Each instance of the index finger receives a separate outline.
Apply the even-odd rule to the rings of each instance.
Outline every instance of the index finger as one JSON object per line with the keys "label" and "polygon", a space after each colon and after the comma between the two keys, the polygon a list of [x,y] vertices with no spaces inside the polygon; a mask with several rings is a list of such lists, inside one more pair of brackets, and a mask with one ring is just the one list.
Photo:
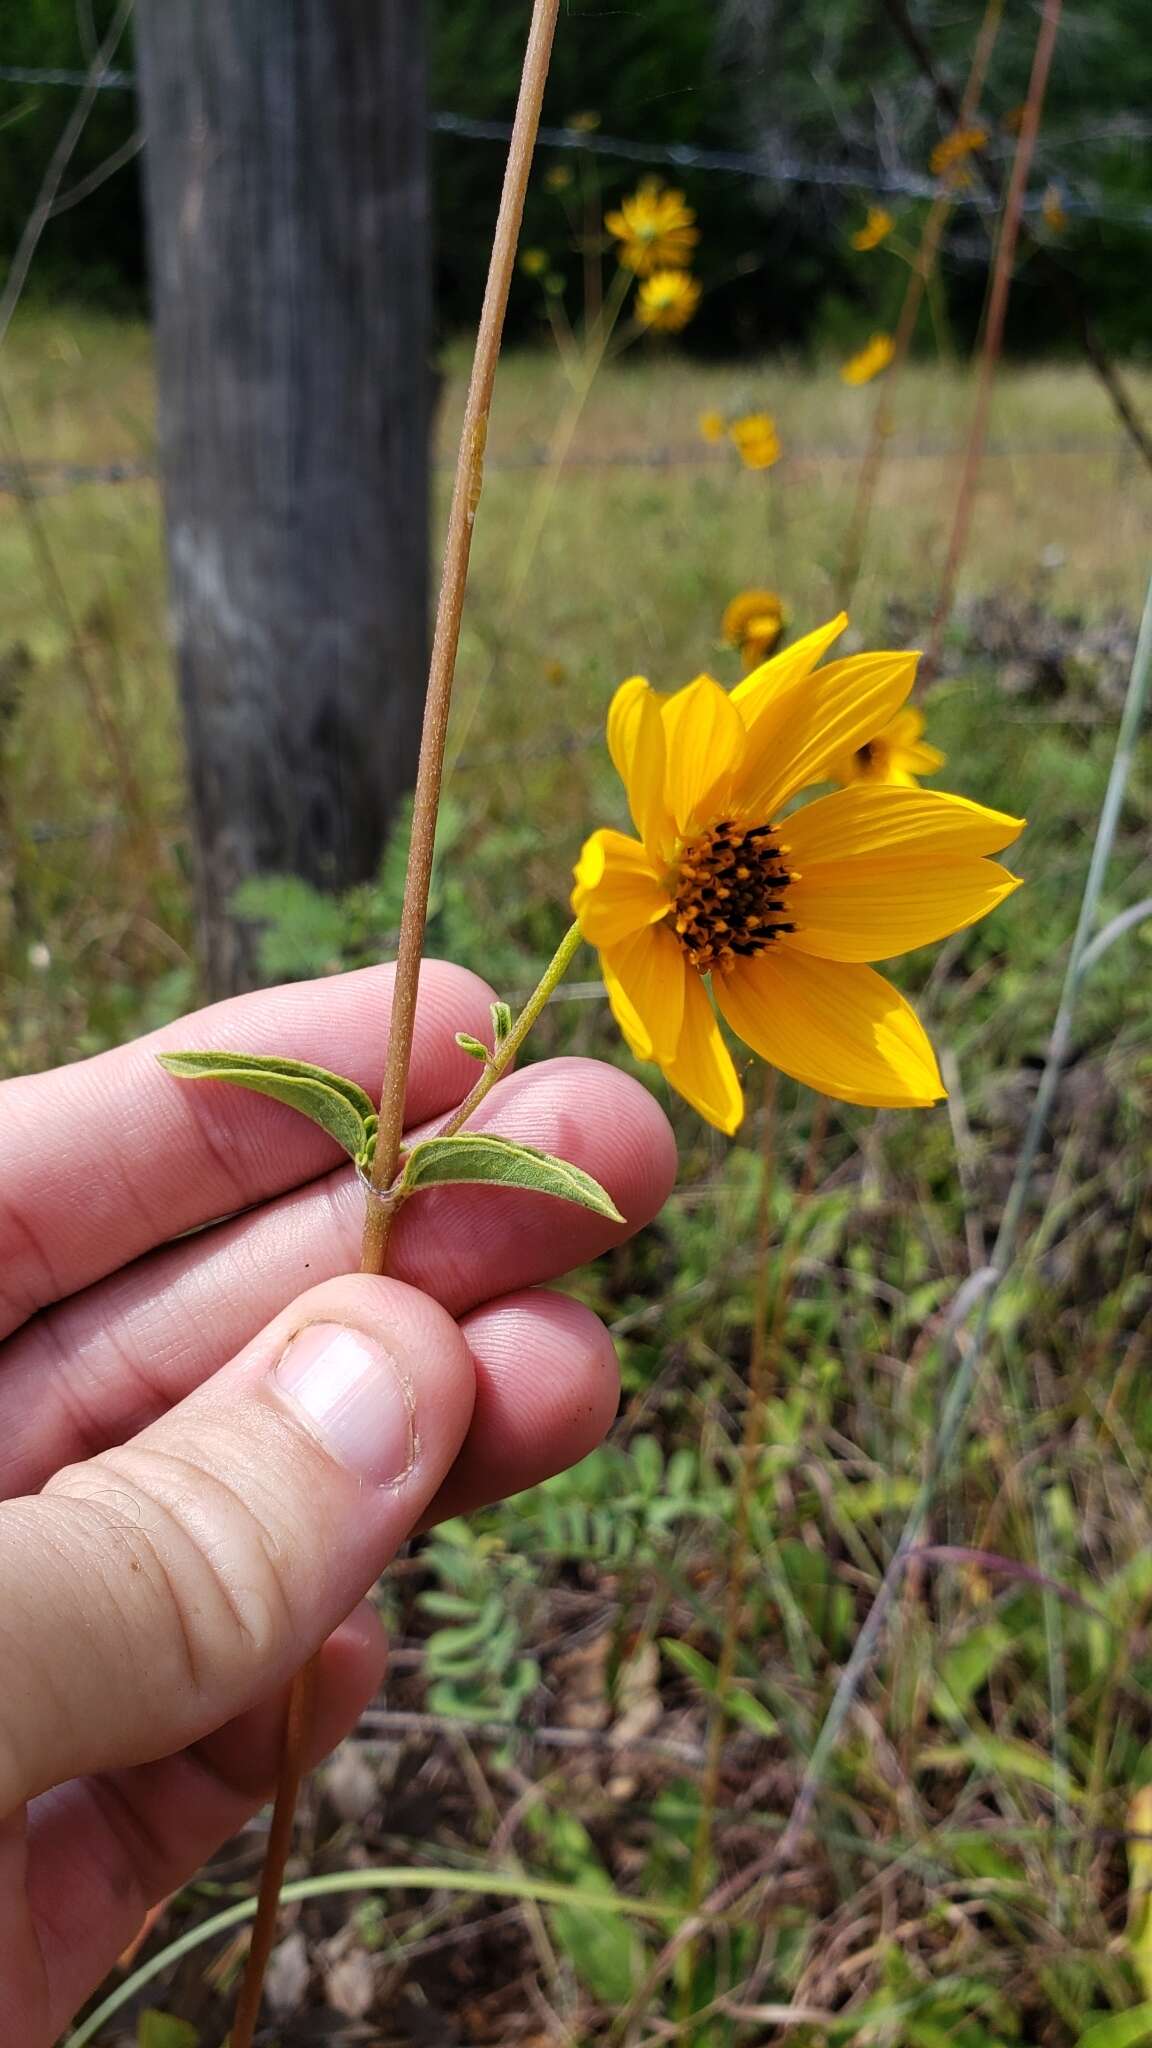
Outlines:
{"label": "index finger", "polygon": [[[379,1091],[387,1045],[394,969],[388,965],[259,992],[217,1004],[116,1050],[43,1075],[10,1080],[0,1085],[0,1337],[38,1311],[180,1234],[291,1189],[331,1169],[339,1152],[324,1132],[287,1107],[222,1084],[178,1082],[156,1063],[163,1050],[210,1049],[270,1053],[319,1064],[356,1080],[375,1098]],[[476,1076],[475,1064],[454,1042],[458,1030],[487,1038],[492,990],[470,971],[440,962],[424,962],[405,1111],[413,1123],[435,1117],[459,1103]]]}

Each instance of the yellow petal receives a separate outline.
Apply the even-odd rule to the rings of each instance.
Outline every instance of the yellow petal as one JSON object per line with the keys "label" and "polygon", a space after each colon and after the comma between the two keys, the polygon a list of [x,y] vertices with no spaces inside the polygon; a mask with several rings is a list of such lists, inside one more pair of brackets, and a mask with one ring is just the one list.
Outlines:
{"label": "yellow petal", "polygon": [[736,1072],[700,976],[689,970],[685,980],[685,1003],[680,1038],[673,1058],[661,1062],[668,1081],[708,1122],[731,1136],[740,1125],[744,1112],[743,1094]]}
{"label": "yellow petal", "polygon": [[946,756],[942,751],[926,742],[919,741],[904,747],[902,756],[904,766],[914,775],[932,774],[937,771],[945,764]]}
{"label": "yellow petal", "polygon": [[785,822],[789,864],[803,875],[813,863],[862,857],[988,855],[1002,850],[1019,836],[1025,821],[949,793],[860,784],[817,799],[791,815]]}
{"label": "yellow petal", "polygon": [[719,1006],[737,1034],[770,1064],[831,1098],[876,1107],[926,1107],[946,1097],[935,1057],[921,1025],[908,1004],[889,983],[867,966],[832,963],[806,957],[777,945],[755,957],[739,961],[728,973],[712,977]]}
{"label": "yellow petal", "polygon": [[781,937],[779,945],[834,962],[865,962],[891,959],[920,945],[935,942],[978,921],[1020,886],[1019,879],[994,862],[971,856],[929,860],[907,855],[900,858],[867,858],[807,864],[787,891],[787,913],[797,929]]}
{"label": "yellow petal", "polygon": [[612,761],[625,787],[633,820],[642,839],[661,859],[670,858],[675,833],[664,804],[665,741],[660,709],[662,700],[639,675],[622,683],[613,696],[607,719],[607,740]]}
{"label": "yellow petal", "polygon": [[662,710],[667,759],[665,783],[665,801],[680,835],[688,835],[696,824],[708,822],[708,814],[720,815],[744,763],[745,729],[728,693],[706,673],[665,701]]}
{"label": "yellow petal", "polygon": [[838,758],[853,751],[877,735],[900,708],[912,687],[919,658],[917,653],[887,652],[848,657],[815,671],[800,688],[789,689],[785,704],[770,707],[749,733],[748,764],[739,796],[744,815],[768,821],[794,793],[826,777]]}
{"label": "yellow petal", "polygon": [[572,906],[585,939],[597,947],[621,942],[662,918],[670,909],[670,898],[654,869],[646,849],[640,842],[615,831],[602,828],[587,839],[575,870],[576,884],[572,894]]}
{"label": "yellow petal", "polygon": [[764,710],[783,692],[808,676],[832,643],[848,626],[848,614],[840,613],[835,619],[805,636],[749,674],[731,693],[731,700],[739,709],[746,728],[751,733]]}
{"label": "yellow petal", "polygon": [[655,924],[635,936],[601,950],[601,966],[613,1014],[635,1057],[665,1064],[674,1057],[681,1030],[690,969],[681,946],[669,928]]}

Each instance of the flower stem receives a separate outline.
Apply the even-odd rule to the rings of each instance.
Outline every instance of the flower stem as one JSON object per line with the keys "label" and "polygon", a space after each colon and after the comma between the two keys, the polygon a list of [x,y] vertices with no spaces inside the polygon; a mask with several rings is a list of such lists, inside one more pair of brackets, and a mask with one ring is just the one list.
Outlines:
{"label": "flower stem", "polygon": [[[484,453],[495,376],[524,205],[560,0],[535,0],[465,412],[449,519],[416,785],[409,861],[399,939],[390,1031],[372,1183],[377,1194],[388,1188],[395,1176],[403,1132],[403,1120],[450,707],[475,518],[482,490]],[[368,1199],[360,1270],[383,1273],[393,1212],[381,1202]]]}
{"label": "flower stem", "polygon": [[[426,699],[372,1186],[378,1194],[394,1181],[400,1150],[448,723],[475,518],[481,495],[488,420],[525,198],[561,0],[533,0],[532,15],[466,406],[449,519]],[[278,1904],[307,1748],[317,1667],[315,1656],[292,1683],[271,1836],[261,1876],[259,1905],[230,2048],[252,2048],[267,1963],[275,1937]],[[384,1272],[394,1211],[391,1206],[369,1196],[366,1209],[360,1271],[376,1274]]]}
{"label": "flower stem", "polygon": [[507,1035],[495,1049],[484,1070],[464,1101],[441,1128],[439,1136],[453,1136],[460,1130],[508,1068],[569,968],[582,942],[579,925],[575,922],[569,929],[536,987],[516,1019]]}

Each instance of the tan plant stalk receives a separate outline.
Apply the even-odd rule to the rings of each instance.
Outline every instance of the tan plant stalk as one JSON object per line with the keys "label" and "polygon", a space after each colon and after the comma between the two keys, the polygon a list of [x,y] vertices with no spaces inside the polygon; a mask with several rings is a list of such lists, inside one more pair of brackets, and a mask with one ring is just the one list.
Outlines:
{"label": "tan plant stalk", "polygon": [[[534,0],[517,106],[475,350],[448,523],[417,774],[413,820],[371,1190],[367,1199],[360,1271],[375,1274],[384,1272],[394,1211],[382,1198],[395,1177],[400,1153],[447,730],[474,524],[482,489],[487,426],[528,181],[561,0]],[[229,2048],[252,2048],[268,1958],[275,1938],[280,1894],[307,1750],[317,1666],[314,1657],[292,1683],[271,1831],[249,1955]]]}
{"label": "tan plant stalk", "polygon": [[966,445],[947,556],[929,636],[925,670],[930,676],[937,668],[943,631],[951,611],[957,575],[969,535],[976,479],[983,458],[996,369],[1000,356],[1025,194],[1040,123],[1053,53],[1062,11],[1062,0],[1044,0],[1024,112],[1003,211],[983,339],[976,397]]}
{"label": "tan plant stalk", "polygon": [[[893,358],[877,393],[867,449],[860,469],[853,512],[846,533],[837,594],[838,607],[849,609],[863,562],[874,499],[887,445],[894,427],[893,404],[894,387],[907,358],[923,301],[934,274],[941,240],[955,202],[953,194],[945,189],[936,196],[926,218],[906,286],[893,338]],[[991,56],[1003,18],[1004,0],[987,0],[956,124],[962,128],[971,126],[978,110]]]}

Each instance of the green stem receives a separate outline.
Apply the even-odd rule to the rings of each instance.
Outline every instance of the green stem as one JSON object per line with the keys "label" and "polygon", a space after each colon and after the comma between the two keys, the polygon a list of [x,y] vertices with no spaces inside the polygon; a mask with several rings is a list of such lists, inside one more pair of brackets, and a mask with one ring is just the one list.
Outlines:
{"label": "green stem", "polygon": [[[634,1898],[607,1888],[603,1891],[494,1871],[469,1871],[450,1868],[395,1868],[332,1873],[290,1882],[278,1894],[281,1903],[345,1893],[355,1894],[376,1891],[429,1890],[476,1896],[534,1900],[541,1904],[598,1911],[674,1926],[682,1917],[682,1906],[661,1900]],[[224,1910],[184,1933],[122,1982],[68,2038],[64,2048],[87,2048],[107,2022],[163,1971],[192,1950],[254,1917],[257,1901],[250,1897]]]}
{"label": "green stem", "polygon": [[484,1070],[465,1100],[445,1123],[438,1135],[448,1137],[458,1132],[510,1066],[549,1001],[566,974],[582,942],[579,925],[575,922],[568,931],[536,987],[513,1024],[508,1034],[495,1049]]}

